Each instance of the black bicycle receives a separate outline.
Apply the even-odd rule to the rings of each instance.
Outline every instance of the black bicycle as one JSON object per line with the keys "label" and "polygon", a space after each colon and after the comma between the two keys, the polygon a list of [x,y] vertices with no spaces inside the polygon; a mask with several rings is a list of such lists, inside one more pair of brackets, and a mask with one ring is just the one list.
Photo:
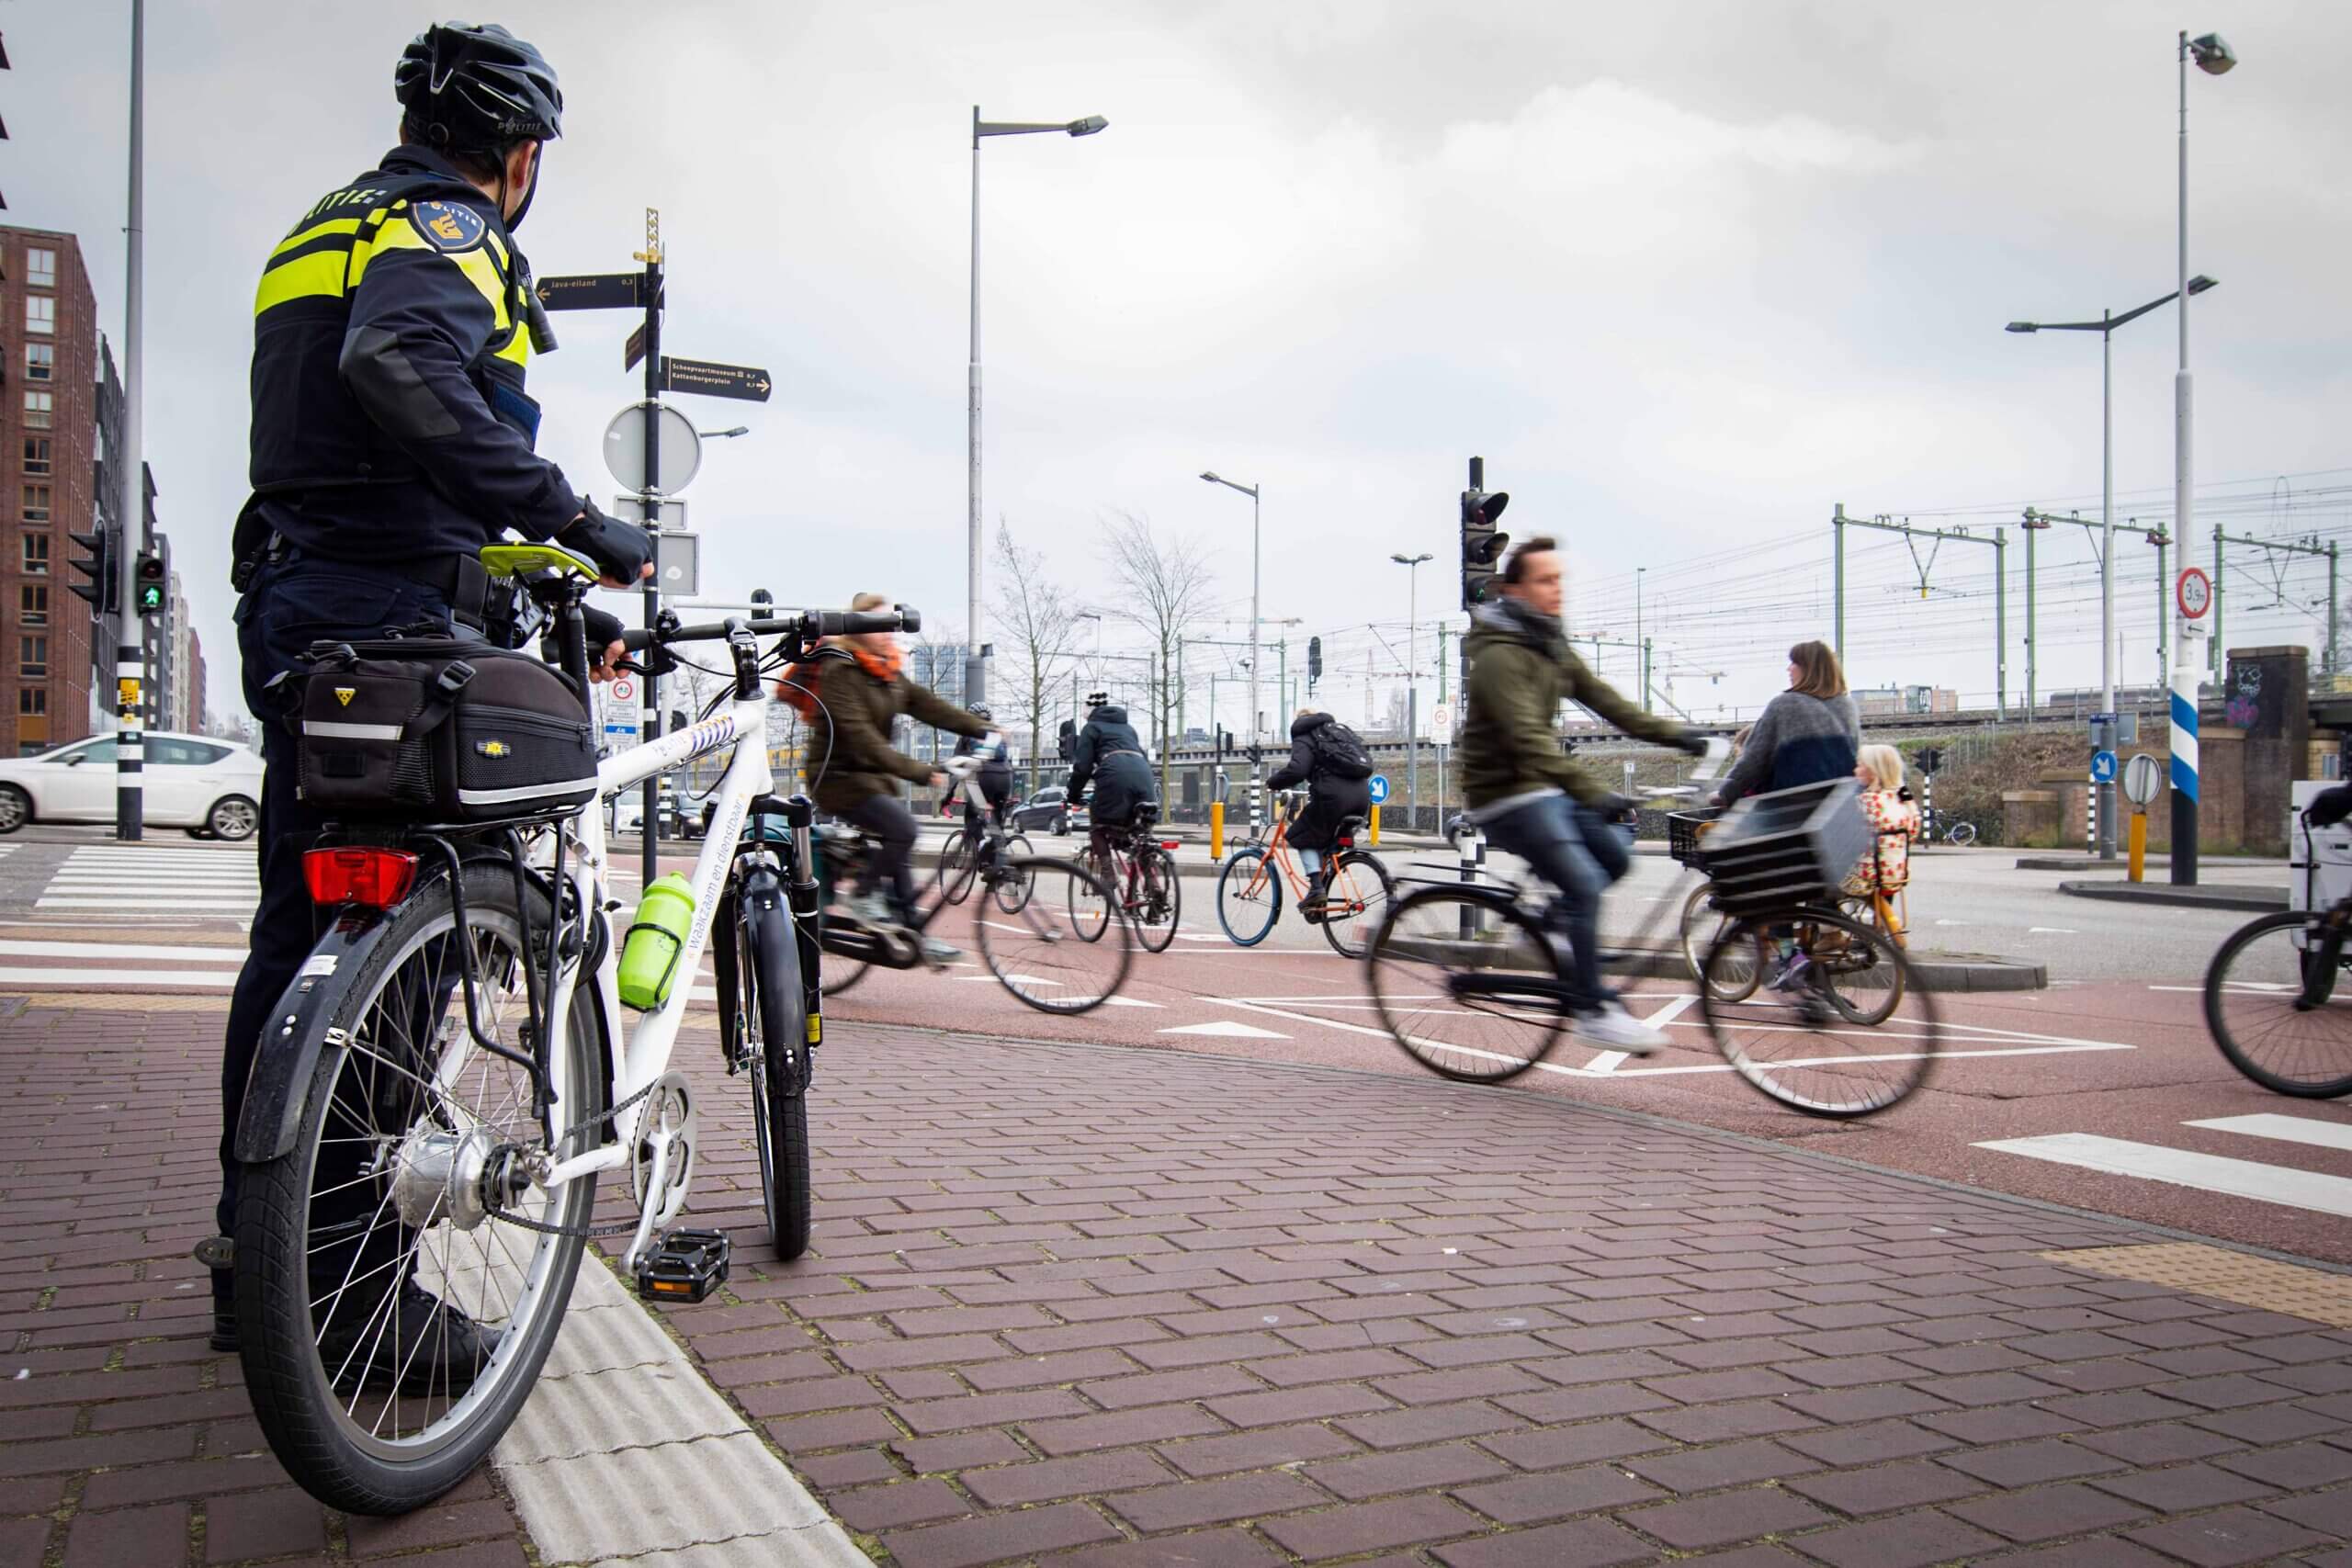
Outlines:
{"label": "black bicycle", "polygon": [[[2219,948],[2205,977],[2203,1003],[2210,1032],[2225,1059],[2247,1078],[2274,1092],[2297,1098],[2329,1099],[2352,1094],[2352,997],[2346,997],[2342,976],[2352,957],[2352,897],[2319,908],[2307,908],[2260,917],[2233,932]],[[2323,847],[2310,842],[2313,828],[2332,827],[2306,810],[2300,818],[2306,843],[2305,905],[2313,903]]]}

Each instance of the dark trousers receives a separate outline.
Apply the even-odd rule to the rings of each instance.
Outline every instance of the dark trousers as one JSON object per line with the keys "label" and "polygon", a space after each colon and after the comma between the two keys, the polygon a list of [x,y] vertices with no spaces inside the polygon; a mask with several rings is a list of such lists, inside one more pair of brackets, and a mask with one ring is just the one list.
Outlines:
{"label": "dark trousers", "polygon": [[[302,668],[300,657],[313,640],[380,636],[385,630],[430,623],[448,627],[448,607],[438,594],[382,569],[295,558],[265,566],[237,607],[236,619],[246,705],[260,722],[265,765],[257,841],[261,893],[249,936],[249,955],[233,988],[223,1048],[220,1082],[222,1118],[219,1150],[223,1179],[215,1218],[223,1235],[233,1232],[239,1170],[232,1145],[255,1053],[267,1018],[309,953],[319,933],[300,861],[324,824],[299,797],[295,739],[264,693],[266,683],[281,672]],[[222,1269],[213,1279],[216,1304],[228,1305],[231,1276]]]}
{"label": "dark trousers", "polygon": [[888,880],[890,898],[901,918],[911,918],[917,896],[910,861],[919,829],[910,809],[896,795],[879,795],[867,797],[840,815],[842,819],[862,829],[874,842],[855,892],[861,897],[872,894]]}
{"label": "dark trousers", "polygon": [[1630,846],[1622,831],[1607,823],[1600,814],[1577,805],[1565,794],[1555,794],[1526,804],[1481,825],[1492,844],[1522,859],[1559,892],[1547,909],[1547,925],[1566,937],[1572,954],[1568,982],[1577,1006],[1589,1009],[1612,998],[1600,978],[1596,921],[1602,890],[1623,875],[1630,864]]}

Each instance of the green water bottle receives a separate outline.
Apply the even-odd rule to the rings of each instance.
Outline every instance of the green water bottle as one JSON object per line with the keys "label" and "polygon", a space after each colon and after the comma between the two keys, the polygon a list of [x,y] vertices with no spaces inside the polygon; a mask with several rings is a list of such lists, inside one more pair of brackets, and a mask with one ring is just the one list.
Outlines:
{"label": "green water bottle", "polygon": [[637,1010],[651,1010],[664,1004],[669,995],[694,917],[695,899],[692,888],[682,875],[669,873],[646,886],[634,921],[628,931],[618,971],[618,994],[623,1004]]}

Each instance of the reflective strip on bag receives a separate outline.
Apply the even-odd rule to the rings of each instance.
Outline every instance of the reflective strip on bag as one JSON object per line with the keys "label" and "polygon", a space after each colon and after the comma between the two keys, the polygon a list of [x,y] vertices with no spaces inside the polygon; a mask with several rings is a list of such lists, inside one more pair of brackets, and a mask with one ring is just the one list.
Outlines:
{"label": "reflective strip on bag", "polygon": [[554,781],[495,789],[458,789],[458,797],[462,805],[496,805],[564,795],[582,791],[594,792],[598,784],[598,776],[592,774],[581,778],[565,781]]}
{"label": "reflective strip on bag", "polygon": [[371,740],[397,740],[402,738],[404,726],[397,724],[367,724],[334,721],[304,720],[303,727],[304,736],[325,739]]}

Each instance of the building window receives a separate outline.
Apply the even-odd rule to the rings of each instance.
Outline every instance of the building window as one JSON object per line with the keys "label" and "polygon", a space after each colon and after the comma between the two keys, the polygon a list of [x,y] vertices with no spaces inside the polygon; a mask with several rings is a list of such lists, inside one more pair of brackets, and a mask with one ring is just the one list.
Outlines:
{"label": "building window", "polygon": [[51,438],[28,436],[24,439],[23,472],[28,476],[45,476],[52,473]]}
{"label": "building window", "polygon": [[20,623],[26,626],[42,626],[48,623],[48,589],[46,584],[26,583],[20,585]]}
{"label": "building window", "polygon": [[26,347],[26,378],[29,381],[48,382],[53,378],[55,356],[55,345],[44,344],[28,344]]}
{"label": "building window", "polygon": [[18,712],[21,716],[45,716],[46,711],[46,690],[40,687],[20,687],[18,698]]}
{"label": "building window", "polygon": [[24,395],[26,426],[36,428],[50,428],[52,423],[53,395],[51,391],[28,389]]}
{"label": "building window", "polygon": [[28,332],[47,334],[54,333],[56,300],[50,296],[28,295],[26,299],[26,328]]}
{"label": "building window", "polygon": [[25,575],[46,576],[50,569],[50,536],[45,534],[27,533],[22,536],[22,570]]}
{"label": "building window", "polygon": [[52,250],[30,247],[27,252],[27,282],[31,287],[51,288],[56,288],[56,253]]}
{"label": "building window", "polygon": [[[25,524],[46,523],[51,521],[51,487],[46,484],[27,484],[22,487],[20,515]],[[27,442],[28,457],[33,441]],[[40,443],[45,449],[48,444],[44,441]]]}
{"label": "building window", "polygon": [[28,679],[47,676],[47,639],[45,635],[24,635],[19,637],[20,651],[19,671],[20,676]]}

